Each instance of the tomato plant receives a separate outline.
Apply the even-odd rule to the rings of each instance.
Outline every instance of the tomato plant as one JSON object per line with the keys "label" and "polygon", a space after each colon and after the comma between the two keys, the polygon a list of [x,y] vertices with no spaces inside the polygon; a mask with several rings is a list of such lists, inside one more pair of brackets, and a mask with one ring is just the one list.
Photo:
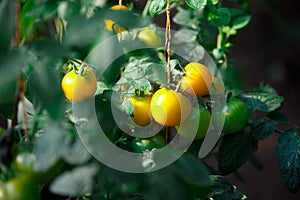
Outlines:
{"label": "tomato plant", "polygon": [[133,115],[132,119],[134,123],[140,126],[145,126],[151,122],[151,115],[150,110],[151,98],[153,97],[149,96],[140,97],[138,96],[134,96],[130,98],[130,100],[133,105]]}
{"label": "tomato plant", "polygon": [[[235,35],[249,24],[252,18],[250,1],[246,0],[184,0],[103,1],[61,0],[0,0],[0,119],[6,121],[0,136],[1,167],[0,172],[0,199],[13,200],[49,198],[54,199],[97,199],[161,199],[163,193],[163,199],[246,199],[245,195],[226,176],[231,174],[242,176],[239,170],[248,161],[261,168],[254,156],[260,141],[271,137],[278,138],[275,151],[282,180],[287,189],[293,193],[300,189],[299,166],[300,138],[298,134],[300,128],[293,127],[288,118],[281,110],[284,100],[272,86],[262,84],[255,88],[249,88],[241,83],[238,66],[231,52]],[[128,167],[118,172],[119,167]],[[166,161],[176,157],[171,163]],[[212,165],[211,158],[217,162]]]}
{"label": "tomato plant", "polygon": [[[184,121],[180,126],[180,130],[180,131],[177,132],[182,136],[189,139],[193,139],[197,140],[203,138],[208,133],[208,129],[210,124],[211,119],[211,115],[208,109],[202,105],[200,104],[199,106],[199,113],[195,111],[194,110],[198,108],[194,108],[190,116],[188,120]],[[193,131],[192,133],[191,126],[192,128],[194,124],[196,124],[198,125],[196,134],[194,138],[192,137]],[[193,112],[195,113],[197,114],[193,114]],[[178,129],[179,127],[175,127]]]}
{"label": "tomato plant", "polygon": [[94,73],[91,69],[85,67],[84,74],[77,74],[74,69],[65,74],[65,76],[63,77],[61,85],[64,92],[66,98],[71,101],[76,102],[82,101],[83,99],[92,97],[96,91],[97,87],[97,79]]}
{"label": "tomato plant", "polygon": [[185,69],[185,74],[181,80],[180,82],[181,84],[181,89],[187,93],[191,94],[195,94],[197,96],[202,96],[208,93],[209,90],[212,84],[212,77],[211,73],[207,67],[199,63],[189,63],[189,64],[185,66],[184,71]]}
{"label": "tomato plant", "polygon": [[132,144],[133,148],[135,152],[140,153],[146,150],[148,150],[150,151],[155,148],[159,149],[165,146],[165,140],[162,135],[158,134],[149,138],[143,138],[145,139],[137,138],[133,139]]}
{"label": "tomato plant", "polygon": [[22,175],[12,179],[7,181],[8,182],[1,183],[0,188],[1,193],[0,198],[0,199],[7,200],[12,200],[14,199],[23,200],[27,199],[38,200],[40,199],[40,195],[38,185],[36,181],[28,176],[24,175]]}
{"label": "tomato plant", "polygon": [[248,114],[246,104],[242,101],[236,98],[232,98],[223,109],[223,115],[225,115],[225,120],[223,130],[224,133],[234,133],[242,130],[245,126],[248,121]]}
{"label": "tomato plant", "polygon": [[191,103],[188,98],[184,96],[181,94],[169,89],[165,88],[161,88],[153,94],[150,107],[152,116],[153,116],[154,120],[163,125],[168,126],[174,126],[178,125],[188,117],[190,113],[192,108]]}
{"label": "tomato plant", "polygon": [[155,32],[156,31],[150,28],[146,28],[148,29],[144,29],[139,32],[137,37],[138,37],[139,40],[143,42],[147,45],[151,47],[161,47],[163,44],[162,38]]}

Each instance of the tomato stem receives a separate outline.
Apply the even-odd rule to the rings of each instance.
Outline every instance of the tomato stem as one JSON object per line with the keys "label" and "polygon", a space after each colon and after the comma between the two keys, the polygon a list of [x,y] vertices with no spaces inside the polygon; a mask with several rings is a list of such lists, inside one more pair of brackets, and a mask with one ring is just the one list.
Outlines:
{"label": "tomato stem", "polygon": [[16,14],[15,18],[16,24],[16,36],[15,34],[16,40],[16,47],[19,47],[22,41],[21,28],[20,20],[21,10],[20,2],[18,1],[16,1]]}

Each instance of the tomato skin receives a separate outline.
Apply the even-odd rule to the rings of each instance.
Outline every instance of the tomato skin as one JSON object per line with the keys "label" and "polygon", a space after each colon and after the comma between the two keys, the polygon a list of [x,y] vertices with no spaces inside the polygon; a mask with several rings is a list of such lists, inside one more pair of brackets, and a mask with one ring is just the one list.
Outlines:
{"label": "tomato skin", "polygon": [[40,194],[38,185],[36,181],[29,176],[24,175],[20,175],[1,184],[0,187],[0,200],[40,200]]}
{"label": "tomato skin", "polygon": [[163,41],[161,37],[155,32],[156,31],[150,28],[147,28],[142,30],[138,33],[138,39],[150,47],[161,47],[163,45]]}
{"label": "tomato skin", "polygon": [[71,101],[74,102],[79,102],[87,98],[89,98],[93,96],[97,89],[97,79],[94,73],[91,69],[87,67],[85,70],[85,74],[81,75],[76,73],[74,69],[65,74],[65,75],[62,80],[62,88],[66,98]]}
{"label": "tomato skin", "polygon": [[59,161],[56,163],[51,167],[45,171],[41,172],[38,172],[34,170],[34,162],[36,161],[36,157],[33,153],[27,152],[22,152],[17,155],[13,163],[13,165],[17,173],[21,174],[25,174],[31,177],[41,184],[46,184],[50,182],[58,176],[62,171],[64,167],[64,165],[63,161]]}
{"label": "tomato skin", "polygon": [[207,67],[202,64],[194,62],[192,62],[185,66],[185,74],[182,78],[180,82],[181,84],[181,90],[188,94],[194,95],[192,94],[194,94],[198,97],[202,96],[208,93],[209,90],[212,84],[212,77],[211,73]]}
{"label": "tomato skin", "polygon": [[[125,31],[126,31],[126,29],[117,24],[112,20],[106,19],[105,21],[106,29],[110,31],[114,31],[113,30],[117,33],[119,33]],[[128,7],[123,5],[122,6],[118,5],[116,5],[109,8],[112,10],[118,10],[127,11],[128,9]]]}
{"label": "tomato skin", "polygon": [[153,97],[149,96],[140,97],[138,96],[134,96],[130,98],[130,100],[133,105],[134,109],[133,114],[134,116],[131,118],[134,123],[140,126],[144,126],[148,125],[151,121],[151,115],[150,110],[151,98]]}
{"label": "tomato skin", "polygon": [[223,129],[223,132],[228,134],[230,133],[234,133],[240,131],[244,128],[247,123],[248,119],[248,113],[246,104],[244,102],[237,98],[231,98],[231,99],[222,110],[222,116],[226,117],[225,118]]}
{"label": "tomato skin", "polygon": [[155,148],[159,149],[165,146],[165,140],[163,136],[159,134],[158,134],[148,138],[143,138],[145,139],[137,138],[133,139],[132,144],[132,146],[135,152],[137,153],[141,153],[146,150],[148,150],[150,151]]}
{"label": "tomato skin", "polygon": [[181,94],[169,89],[165,88],[160,88],[162,89],[157,90],[154,94],[151,101],[151,108],[150,108],[152,116],[156,122],[157,122],[162,125],[167,126],[174,126],[178,125],[188,117],[192,109],[192,106],[190,100],[186,97]]}
{"label": "tomato skin", "polygon": [[[196,117],[191,114],[191,116],[179,126],[176,126],[176,130],[177,129],[179,134],[184,137],[188,139],[192,139],[197,140],[201,139],[206,136],[210,123],[211,119],[211,115],[208,109],[201,105],[199,105],[199,114],[199,118]],[[191,131],[191,127],[195,126],[196,123],[198,125],[197,134],[196,132],[195,138],[192,138],[193,133]],[[198,108],[194,108],[197,109],[198,109]]]}

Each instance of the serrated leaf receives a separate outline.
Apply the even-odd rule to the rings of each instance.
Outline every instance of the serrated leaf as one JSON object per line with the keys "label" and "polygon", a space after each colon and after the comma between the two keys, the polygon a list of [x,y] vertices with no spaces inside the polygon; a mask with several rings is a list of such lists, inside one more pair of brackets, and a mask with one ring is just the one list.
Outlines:
{"label": "serrated leaf", "polygon": [[241,100],[243,100],[246,104],[249,109],[262,111],[263,112],[270,112],[275,110],[281,107],[282,102],[284,101],[283,97],[267,93],[253,92],[249,92],[251,93],[245,93],[240,96]]}
{"label": "serrated leaf", "polygon": [[239,17],[233,21],[233,27],[235,30],[243,28],[248,25],[251,19],[251,16],[250,15],[246,15],[246,16]]}
{"label": "serrated leaf", "polygon": [[277,146],[276,144],[275,151],[276,155],[279,165],[279,170],[283,181],[288,190],[292,192],[296,192],[299,190],[300,186],[300,139],[296,131],[292,129],[289,129],[279,135]]}
{"label": "serrated leaf", "polygon": [[166,8],[167,4],[167,0],[152,0],[152,2],[150,4],[149,8],[149,12],[153,17],[156,16]]}
{"label": "serrated leaf", "polygon": [[99,169],[98,165],[94,164],[78,167],[70,171],[64,173],[53,181],[53,182],[50,186],[50,191],[56,194],[58,194],[66,196],[70,196],[74,197],[78,196],[91,192],[93,187],[93,178],[95,175],[99,170]]}
{"label": "serrated leaf", "polygon": [[200,9],[204,8],[207,2],[207,0],[185,0],[186,4],[193,9]]}
{"label": "serrated leaf", "polygon": [[145,77],[151,82],[159,82],[161,84],[166,84],[167,82],[167,74],[166,67],[165,67],[161,64],[155,63],[151,63],[145,70]]}
{"label": "serrated leaf", "polygon": [[272,135],[275,131],[275,125],[272,123],[265,123],[264,119],[262,119],[257,121],[252,124],[250,133],[254,138],[258,140],[262,140],[266,139]]}
{"label": "serrated leaf", "polygon": [[36,161],[34,166],[37,171],[45,171],[55,164],[61,157],[64,150],[64,148],[68,148],[71,141],[69,136],[69,132],[60,124],[58,122],[54,122],[48,121],[44,131],[42,135],[38,139],[37,137],[37,142],[35,148]]}
{"label": "serrated leaf", "polygon": [[248,133],[243,131],[236,133],[232,134],[228,134],[223,137],[219,148],[218,161],[218,166],[220,171],[222,175],[227,175],[237,170],[241,165],[245,163],[249,157],[253,155],[254,151],[256,151],[258,147],[258,141],[254,138]]}
{"label": "serrated leaf", "polygon": [[14,35],[15,29],[15,5],[16,1],[14,0],[2,0],[0,3],[0,49],[0,55],[2,54],[9,49],[11,42],[12,39]]}

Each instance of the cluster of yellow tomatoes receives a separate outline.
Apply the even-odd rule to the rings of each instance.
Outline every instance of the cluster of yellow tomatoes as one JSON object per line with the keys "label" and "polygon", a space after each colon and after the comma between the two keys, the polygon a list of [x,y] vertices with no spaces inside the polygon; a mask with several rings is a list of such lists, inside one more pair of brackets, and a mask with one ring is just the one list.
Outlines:
{"label": "cluster of yellow tomatoes", "polygon": [[[151,91],[151,93],[146,95],[140,96],[135,95],[128,98],[133,106],[133,111],[131,118],[133,125],[142,127],[148,125],[153,121],[166,127],[175,127],[181,136],[191,139],[201,139],[206,135],[211,121],[211,114],[207,107],[197,101],[197,106],[193,105],[195,102],[191,103],[191,96],[198,98],[208,94],[210,89],[213,85],[217,91],[224,94],[224,87],[216,77],[212,75],[209,69],[201,63],[191,62],[184,67],[184,74],[179,80],[175,80],[175,84],[179,87],[175,90],[166,87],[162,87],[157,90]],[[62,88],[67,99],[73,102],[79,102],[94,95],[97,89],[97,79],[92,69],[88,67],[84,67],[78,72],[74,69],[65,74],[62,80]],[[220,117],[225,117],[225,123],[223,129],[223,133],[233,133],[242,130],[246,124],[248,119],[247,108],[245,104],[237,98],[234,98],[227,103],[222,112],[219,113]],[[151,28],[142,29],[138,34],[138,39],[142,42],[151,47],[157,47],[162,46],[163,42],[161,37]],[[119,33],[127,30],[111,20],[105,20],[106,29]],[[119,10],[126,11],[128,7],[117,5],[110,8],[113,10]],[[188,130],[190,126],[198,126],[196,136]],[[200,113],[196,117],[194,113]]]}

